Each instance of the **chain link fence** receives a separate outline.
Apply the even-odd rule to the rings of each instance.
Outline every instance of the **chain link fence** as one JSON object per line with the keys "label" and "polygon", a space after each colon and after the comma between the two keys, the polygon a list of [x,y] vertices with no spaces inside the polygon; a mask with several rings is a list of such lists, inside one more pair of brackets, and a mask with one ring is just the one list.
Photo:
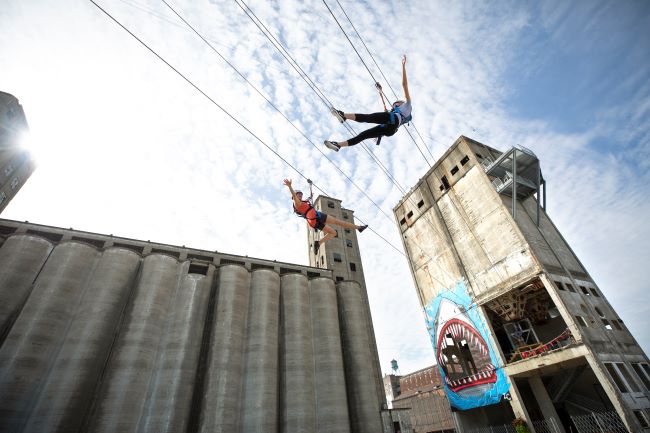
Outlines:
{"label": "chain link fence", "polygon": [[502,425],[497,425],[479,428],[471,430],[467,433],[516,433],[516,429],[512,425],[508,424],[504,424]]}
{"label": "chain link fence", "polygon": [[592,413],[587,415],[571,416],[572,421],[576,428],[578,433],[629,433],[622,421],[615,411],[608,412]]}

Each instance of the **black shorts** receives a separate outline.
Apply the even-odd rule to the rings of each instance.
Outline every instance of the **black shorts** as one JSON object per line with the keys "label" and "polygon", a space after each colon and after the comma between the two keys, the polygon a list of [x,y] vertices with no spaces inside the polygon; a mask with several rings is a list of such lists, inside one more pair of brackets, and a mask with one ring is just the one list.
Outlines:
{"label": "black shorts", "polygon": [[317,212],[316,219],[316,223],[314,227],[315,231],[321,230],[325,227],[328,216],[328,215],[322,212]]}

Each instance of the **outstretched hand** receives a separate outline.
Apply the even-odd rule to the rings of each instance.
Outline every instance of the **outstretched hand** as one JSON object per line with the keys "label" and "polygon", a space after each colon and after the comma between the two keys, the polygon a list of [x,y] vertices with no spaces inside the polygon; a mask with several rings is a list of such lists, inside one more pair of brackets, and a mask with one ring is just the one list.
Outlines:
{"label": "outstretched hand", "polygon": [[407,58],[405,54],[403,54],[402,59],[402,65],[405,66],[407,62]]}
{"label": "outstretched hand", "polygon": [[288,187],[291,188],[292,184],[292,180],[290,179],[284,179],[283,184]]}

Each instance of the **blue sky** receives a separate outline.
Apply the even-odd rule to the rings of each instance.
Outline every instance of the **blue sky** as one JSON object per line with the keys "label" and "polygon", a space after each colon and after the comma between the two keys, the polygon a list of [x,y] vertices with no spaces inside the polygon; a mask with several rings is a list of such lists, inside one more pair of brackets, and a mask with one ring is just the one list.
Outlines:
{"label": "blue sky", "polygon": [[[356,2],[340,0],[395,90],[400,91],[400,56],[406,52],[414,120],[430,151],[438,158],[461,133],[502,150],[519,143],[534,150],[540,158],[548,186],[548,212],[592,276],[647,352],[650,347],[647,266],[649,261],[650,101],[650,5],[643,1],[560,1]],[[40,165],[2,217],[297,263],[307,264],[305,222],[293,216],[282,179],[290,176],[301,189],[307,186],[283,163],[87,1],[4,0],[0,13],[0,89],[16,95],[24,106],[31,129],[31,145]],[[172,1],[172,5],[309,137],[315,148],[157,0],[97,0],[103,6],[283,156],[400,249],[401,245],[397,229],[315,149],[326,139],[345,139],[347,134],[310,89],[269,44],[234,1]],[[318,86],[340,110],[361,112],[382,109],[369,75],[321,2],[252,1],[248,4],[282,42]],[[433,364],[433,354],[406,261],[377,236],[367,232],[359,236],[382,365],[387,372],[392,358],[398,359],[403,373]],[[401,195],[360,146],[327,155],[389,214]],[[429,167],[404,130],[371,149],[403,187],[410,188]],[[376,76],[380,76],[353,32],[349,34]],[[343,24],[345,20],[335,1],[327,0]]]}

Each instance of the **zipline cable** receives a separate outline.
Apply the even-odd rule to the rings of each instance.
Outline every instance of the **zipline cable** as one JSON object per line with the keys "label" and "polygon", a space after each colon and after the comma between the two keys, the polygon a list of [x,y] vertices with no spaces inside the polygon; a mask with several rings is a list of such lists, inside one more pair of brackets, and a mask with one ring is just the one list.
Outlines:
{"label": "zipline cable", "polygon": [[209,48],[213,51],[225,62],[252,88],[295,129],[299,133],[324,157],[353,185],[382,213],[392,221],[392,219],[361,187],[357,185],[351,177],[346,173],[323,152],[319,146],[318,146],[291,120],[263,93],[249,80],[224,56],[205,38],[178,12],[165,0],[161,0],[172,12],[204,42],[208,45]]}
{"label": "zipline cable", "polygon": [[[235,117],[208,95],[181,72],[167,61],[147,44],[139,38],[119,21],[93,0],[87,0],[90,2],[131,36],[172,70],[230,118],[257,140],[306,181],[309,180],[304,174],[289,162]],[[371,231],[400,254],[406,257],[406,255],[394,245],[371,227],[367,227]],[[320,191],[323,195],[330,196],[327,192],[315,184],[313,184],[316,189]],[[358,221],[365,225],[365,223],[361,218],[357,217]]]}
{"label": "zipline cable", "polygon": [[[324,4],[337,24],[344,35],[370,75],[374,83],[378,82],[363,59],[359,52],[356,48],[345,30],[327,3],[326,0],[322,0]],[[409,135],[413,141],[416,147],[424,159],[427,164],[432,167],[431,163],[427,159],[417,142],[409,132]],[[397,94],[394,91],[391,86],[391,90],[392,90],[396,98],[398,98]],[[344,13],[350,22],[352,24],[347,15],[344,10]],[[362,42],[368,51],[367,47],[362,39]],[[388,98],[382,90],[383,95],[388,99]],[[428,148],[425,143],[425,147],[428,151]],[[357,35],[361,38],[357,31]],[[384,73],[380,71],[384,77]],[[435,162],[435,158],[431,155],[434,160]],[[352,25],[353,29],[355,27]],[[373,59],[374,62],[374,56]]]}
{"label": "zipline cable", "polygon": [[[280,53],[294,69],[298,74],[319,97],[329,111],[334,105],[313,81],[284,46],[282,45],[250,7],[242,0],[234,0],[237,5],[244,11],[249,18],[269,41]],[[369,156],[392,181],[397,184],[402,191],[404,190],[380,159],[376,156],[372,152],[365,143],[362,143],[362,147]],[[356,131],[345,121],[344,126],[352,136],[357,135]]]}

